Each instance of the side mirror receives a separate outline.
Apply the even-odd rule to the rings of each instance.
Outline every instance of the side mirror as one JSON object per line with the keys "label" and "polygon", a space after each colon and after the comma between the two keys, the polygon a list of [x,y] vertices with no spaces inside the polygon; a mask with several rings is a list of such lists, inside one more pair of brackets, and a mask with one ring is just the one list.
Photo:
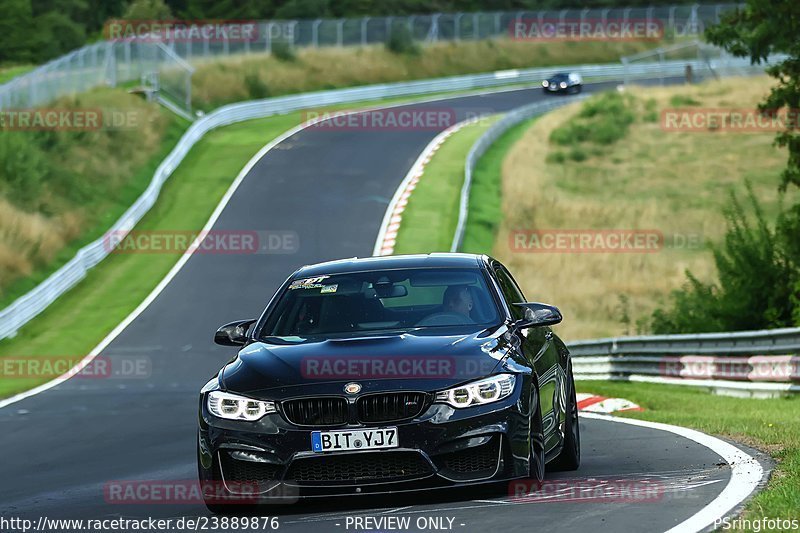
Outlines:
{"label": "side mirror", "polygon": [[256,322],[256,319],[250,319],[230,323],[225,325],[218,329],[214,336],[214,342],[219,345],[226,346],[244,346],[250,339],[247,334],[249,327]]}
{"label": "side mirror", "polygon": [[529,302],[527,303],[518,303],[513,305],[524,308],[524,317],[518,320],[514,323],[514,327],[521,328],[548,326],[554,325],[561,322],[563,318],[558,308],[546,304]]}

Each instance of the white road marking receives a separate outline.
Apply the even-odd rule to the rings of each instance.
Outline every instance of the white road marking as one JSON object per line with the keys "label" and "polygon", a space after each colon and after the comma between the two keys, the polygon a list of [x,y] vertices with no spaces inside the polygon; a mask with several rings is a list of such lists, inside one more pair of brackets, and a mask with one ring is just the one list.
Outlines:
{"label": "white road marking", "polygon": [[673,425],[634,419],[623,418],[584,412],[580,415],[585,418],[601,420],[666,431],[693,441],[715,452],[731,466],[731,476],[727,485],[715,499],[699,511],[683,522],[670,529],[667,533],[677,533],[698,532],[714,524],[716,520],[724,518],[753,493],[761,482],[764,474],[763,468],[757,460],[742,450],[718,438],[694,430]]}
{"label": "white road marking", "polygon": [[386,210],[373,250],[373,256],[393,255],[397,235],[402,221],[402,214],[409,198],[418,181],[422,178],[426,166],[431,161],[432,157],[449,137],[464,127],[478,122],[480,118],[471,118],[458,123],[441,132],[425,147],[396,190]]}

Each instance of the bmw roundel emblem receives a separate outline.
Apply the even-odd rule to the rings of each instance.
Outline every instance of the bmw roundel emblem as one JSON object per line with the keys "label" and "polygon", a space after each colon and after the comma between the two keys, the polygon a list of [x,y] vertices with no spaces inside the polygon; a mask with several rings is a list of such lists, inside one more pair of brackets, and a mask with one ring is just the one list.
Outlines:
{"label": "bmw roundel emblem", "polygon": [[360,384],[356,383],[349,383],[345,385],[344,390],[347,394],[356,394],[361,391],[362,387]]}

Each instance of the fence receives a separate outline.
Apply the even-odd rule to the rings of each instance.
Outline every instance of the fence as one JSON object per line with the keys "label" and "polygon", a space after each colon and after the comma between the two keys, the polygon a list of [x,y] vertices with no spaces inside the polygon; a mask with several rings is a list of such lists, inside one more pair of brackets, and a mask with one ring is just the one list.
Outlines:
{"label": "fence", "polygon": [[[189,151],[206,133],[218,127],[242,121],[311,108],[396,97],[488,88],[533,82],[538,84],[542,78],[557,70],[569,68],[582,74],[585,80],[618,80],[626,73],[622,65],[582,65],[577,66],[507,71],[409,82],[376,85],[346,89],[322,91],[247,102],[225,106],[194,122],[165,160],[159,165],[149,186],[143,194],[108,231],[120,236],[131,230],[156,202],[162,186]],[[74,258],[34,289],[0,312],[0,339],[15,335],[17,331],[85,277],[88,271],[109,254],[102,238],[81,249]],[[664,76],[665,72],[671,75],[682,72],[685,62],[639,65],[627,73],[645,78]],[[462,197],[462,212],[465,210]]]}
{"label": "fence", "polygon": [[191,64],[211,59],[240,54],[270,53],[278,43],[295,47],[353,46],[385,43],[401,27],[417,40],[430,42],[508,37],[514,21],[561,21],[612,20],[621,21],[644,20],[661,22],[667,37],[700,35],[708,24],[718,21],[722,13],[739,4],[715,4],[633,8],[463,13],[400,17],[367,17],[355,19],[284,21],[257,21],[253,39],[206,38],[202,40],[169,38],[162,43],[140,40],[105,41],[83,47],[0,86],[0,109],[40,107],[62,96],[79,93],[98,86],[113,86],[157,78],[159,87],[173,89],[170,100],[186,112],[190,112]]}
{"label": "fence", "polygon": [[800,392],[800,328],[728,333],[626,337],[575,342],[569,345],[573,358],[574,373],[577,379],[604,379],[668,383],[706,387],[729,394],[753,396],[774,396],[790,392]]}

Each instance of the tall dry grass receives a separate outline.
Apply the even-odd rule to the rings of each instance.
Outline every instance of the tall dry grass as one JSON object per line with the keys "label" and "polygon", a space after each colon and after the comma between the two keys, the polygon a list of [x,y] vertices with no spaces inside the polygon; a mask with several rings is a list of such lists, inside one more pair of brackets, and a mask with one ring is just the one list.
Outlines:
{"label": "tall dry grass", "polygon": [[101,110],[105,113],[125,113],[126,121],[118,127],[86,131],[0,131],[0,209],[0,299],[8,297],[8,292],[15,282],[32,275],[40,275],[49,269],[62,251],[74,243],[100,233],[133,201],[149,178],[146,167],[157,153],[163,150],[163,141],[172,119],[160,108],[124,91],[104,89],[57,101],[50,107],[62,110]]}
{"label": "tall dry grass", "polygon": [[517,68],[585,63],[616,62],[620,56],[654,47],[659,43],[639,42],[578,42],[546,43],[501,39],[477,41],[441,43],[424,46],[419,54],[395,54],[380,46],[310,49],[298,50],[295,61],[282,61],[269,55],[257,54],[197,63],[197,68],[192,80],[194,101],[197,106],[208,109],[226,103],[248,99],[325,89]]}
{"label": "tall dry grass", "polygon": [[[753,108],[772,85],[766,78],[728,79],[699,85],[632,90],[640,106],[636,120],[625,139],[594,154],[584,161],[548,162],[548,155],[561,148],[549,143],[550,132],[571,120],[580,107],[573,105],[540,118],[508,154],[502,169],[504,217],[494,252],[517,276],[528,298],[558,304],[566,317],[559,330],[568,340],[637,333],[636,322],[648,318],[656,306],[684,283],[687,268],[702,280],[714,279],[715,269],[709,243],[720,242],[725,230],[722,210],[731,191],[744,195],[745,179],[749,179],[768,212],[777,210],[779,173],[785,164],[787,154],[772,145],[774,133],[664,132],[658,119],[654,123],[643,118],[644,104],[652,98],[651,111],[676,107],[676,94],[690,97],[694,106],[718,108]],[[513,250],[508,240],[513,231],[521,229],[636,229],[661,231],[669,242],[674,235],[701,239],[702,246],[666,246],[655,253],[520,253]]]}

